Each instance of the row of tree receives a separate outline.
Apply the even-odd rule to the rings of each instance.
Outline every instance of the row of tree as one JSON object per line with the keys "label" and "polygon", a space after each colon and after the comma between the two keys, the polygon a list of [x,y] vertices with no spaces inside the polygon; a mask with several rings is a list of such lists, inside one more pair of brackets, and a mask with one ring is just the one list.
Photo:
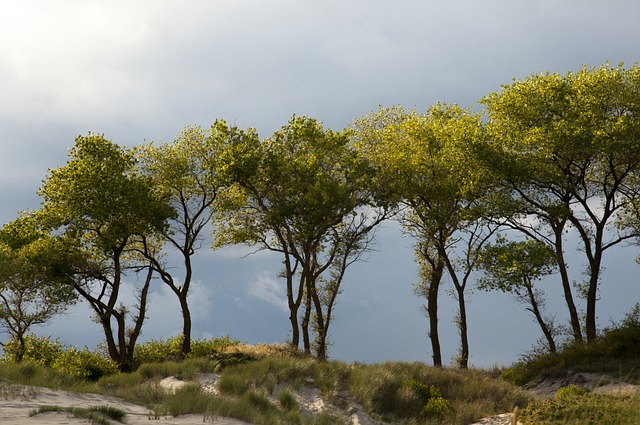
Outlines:
{"label": "row of tree", "polygon": [[[193,277],[191,259],[211,228],[215,247],[243,243],[281,253],[291,329],[291,344],[325,360],[333,309],[348,267],[370,249],[379,223],[390,218],[400,220],[405,230],[415,238],[415,253],[421,276],[415,291],[425,297],[434,365],[443,365],[438,334],[438,299],[444,276],[450,277],[458,304],[457,324],[460,336],[459,366],[467,367],[469,355],[466,301],[474,270],[485,272],[477,283],[483,288],[513,292],[533,313],[552,352],[556,349],[557,328],[543,313],[544,301],[534,282],[547,275],[557,273],[567,307],[573,341],[592,341],[596,336],[596,302],[605,252],[615,246],[636,241],[640,233],[640,68],[606,65],[564,75],[542,74],[516,81],[481,100],[482,112],[439,103],[422,113],[397,107],[384,108],[354,121],[353,126],[338,133],[324,128],[316,119],[295,116],[271,137],[261,140],[255,131],[216,121],[210,129],[187,127],[174,142],[125,149],[97,134],[78,137],[65,165],[49,172],[40,189],[41,209],[23,214],[0,230],[1,320],[7,331],[20,342],[29,326],[45,322],[79,297],[90,304],[104,331],[109,355],[124,370],[129,367],[144,322],[149,290],[155,278],[169,286],[179,300],[183,318],[183,353],[189,353],[192,327],[187,297]],[[565,256],[568,231],[577,233],[588,266],[584,282],[572,283]],[[138,304],[131,309],[120,304],[123,280],[138,281]],[[586,319],[582,322],[576,306],[576,291],[586,299]],[[167,250],[181,254],[182,268],[168,263]]]}

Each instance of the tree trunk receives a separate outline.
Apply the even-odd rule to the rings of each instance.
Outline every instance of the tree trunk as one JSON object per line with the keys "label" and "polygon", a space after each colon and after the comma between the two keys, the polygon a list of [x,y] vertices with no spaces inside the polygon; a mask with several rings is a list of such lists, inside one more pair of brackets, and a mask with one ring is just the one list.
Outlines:
{"label": "tree trunk", "polygon": [[191,338],[192,324],[190,311],[187,300],[187,296],[186,292],[180,294],[179,300],[181,307],[183,319],[183,330],[182,353],[185,357],[187,355],[191,352]]}
{"label": "tree trunk", "polygon": [[19,346],[17,353],[16,351],[15,359],[16,363],[20,363],[23,359],[26,351],[26,345],[24,337],[24,333],[20,333],[22,334],[17,335],[16,339],[18,340]]}
{"label": "tree trunk", "polygon": [[458,366],[462,369],[467,369],[468,367],[469,354],[468,331],[466,309],[465,294],[464,296],[465,287],[456,285],[457,297],[458,295],[459,312],[458,323],[460,335],[460,351],[458,361]]}
{"label": "tree trunk", "polygon": [[531,285],[527,283],[526,287],[529,300],[531,307],[531,311],[534,315],[547,341],[549,347],[549,351],[554,354],[558,351],[552,334],[546,322],[545,322],[540,310]]}
{"label": "tree trunk", "polygon": [[589,285],[587,293],[586,318],[585,328],[586,332],[587,342],[593,342],[597,337],[596,311],[597,295],[601,258],[601,251],[597,251],[593,262],[590,266],[590,274]]}
{"label": "tree trunk", "polygon": [[562,239],[563,227],[557,228],[559,227],[554,226],[555,240],[555,250],[557,262],[562,283],[565,301],[569,310],[570,320],[574,341],[580,344],[583,340],[579,316],[573,297],[570,280],[568,274],[566,264],[564,260],[563,244]]}
{"label": "tree trunk", "polygon": [[427,293],[427,307],[426,307],[429,323],[429,334],[432,350],[433,365],[438,368],[442,368],[442,359],[441,348],[439,339],[438,320],[438,303],[439,289],[444,269],[444,264],[441,259],[432,265],[432,270]]}
{"label": "tree trunk", "polygon": [[309,293],[308,289],[304,292],[306,293],[305,306],[305,310],[301,326],[302,330],[303,341],[304,349],[304,353],[310,355],[312,354],[311,345],[311,339],[309,329],[310,324],[311,320],[312,302],[310,293]]}

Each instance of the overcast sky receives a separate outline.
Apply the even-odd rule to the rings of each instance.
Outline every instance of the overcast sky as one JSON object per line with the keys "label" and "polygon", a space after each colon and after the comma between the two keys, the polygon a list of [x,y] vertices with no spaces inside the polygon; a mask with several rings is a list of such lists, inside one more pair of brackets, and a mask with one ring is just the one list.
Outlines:
{"label": "overcast sky", "polygon": [[[399,1],[377,0],[135,0],[25,0],[0,2],[0,223],[15,219],[19,210],[38,208],[37,190],[48,169],[63,165],[76,136],[92,131],[128,147],[147,141],[172,140],[186,124],[209,125],[219,117],[243,127],[255,127],[264,138],[286,123],[291,115],[310,115],[337,131],[373,109],[397,104],[422,110],[440,101],[475,108],[479,99],[516,79],[544,71],[564,73],[604,62],[632,64],[640,58],[640,3],[636,0],[548,0],[530,1],[508,0]],[[426,319],[420,309],[422,301],[412,294],[412,285],[417,279],[410,239],[401,238],[398,226],[390,222],[379,233],[378,251],[350,269],[331,330],[331,358],[351,361],[430,360]],[[196,338],[228,335],[249,343],[285,341],[288,327],[282,282],[276,279],[280,258],[266,252],[244,258],[247,249],[235,247],[213,253],[205,247],[199,254],[192,302]],[[511,363],[531,347],[540,334],[524,310],[506,295],[475,293],[470,296],[470,327],[471,363],[478,366]],[[640,297],[633,247],[610,256],[602,287],[599,317],[603,326],[621,317]],[[90,320],[88,307],[82,305],[39,333],[60,336],[62,343],[95,346],[100,340],[100,328]],[[160,285],[154,290],[144,338],[173,337],[181,328],[177,299]],[[457,352],[458,339],[451,322],[456,304],[443,292],[441,328],[445,362]],[[564,307],[552,282],[549,305],[563,322]],[[579,279],[580,262],[573,269]]]}

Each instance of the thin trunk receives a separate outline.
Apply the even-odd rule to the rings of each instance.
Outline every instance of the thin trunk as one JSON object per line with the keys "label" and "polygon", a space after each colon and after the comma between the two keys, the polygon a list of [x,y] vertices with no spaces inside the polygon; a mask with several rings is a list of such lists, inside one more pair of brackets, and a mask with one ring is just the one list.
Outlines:
{"label": "thin trunk", "polygon": [[128,341],[126,341],[127,348],[124,366],[126,370],[130,370],[133,365],[134,354],[136,342],[142,331],[142,327],[145,319],[148,295],[150,286],[153,276],[154,271],[152,267],[149,267],[147,276],[139,297],[138,314],[134,320],[135,325],[128,333]]}
{"label": "thin trunk", "polygon": [[306,290],[305,310],[301,326],[302,330],[304,349],[305,354],[311,355],[311,339],[309,329],[311,319],[312,303],[311,296],[308,290]]}
{"label": "thin trunk", "polygon": [[16,353],[15,359],[17,363],[19,363],[23,361],[24,355],[26,351],[26,344],[24,338],[24,334],[18,334],[17,337],[19,344],[19,348],[17,352]]}
{"label": "thin trunk", "polygon": [[182,294],[179,299],[181,307],[183,319],[183,331],[182,352],[184,356],[188,355],[191,351],[191,338],[192,324],[190,311],[187,300],[187,295],[185,292],[183,296]]}
{"label": "thin trunk", "polygon": [[530,305],[531,305],[531,311],[534,315],[547,341],[549,347],[549,351],[554,354],[558,351],[551,331],[547,324],[543,318],[533,291],[532,287],[529,283],[526,287]]}
{"label": "thin trunk", "polygon": [[298,286],[298,293],[294,295],[293,284],[296,269],[292,269],[289,257],[285,256],[287,295],[288,306],[289,310],[289,318],[291,325],[292,336],[291,341],[291,345],[297,349],[299,348],[300,342],[300,327],[298,319],[298,312],[302,299],[302,282]]}
{"label": "thin trunk", "polygon": [[573,336],[575,342],[580,343],[583,341],[579,315],[573,298],[571,284],[568,274],[567,268],[564,259],[563,244],[562,239],[563,227],[558,228],[554,226],[555,240],[555,248],[556,258],[561,278],[565,301],[568,307]]}
{"label": "thin trunk", "polygon": [[464,297],[465,288],[462,286],[456,286],[457,296],[458,296],[459,312],[458,323],[460,335],[460,352],[458,362],[459,367],[462,369],[468,369],[469,351],[468,334],[465,295]]}
{"label": "thin trunk", "polygon": [[192,324],[190,311],[187,299],[193,272],[190,256],[185,254],[184,258],[185,270],[185,279],[182,288],[177,294],[180,302],[183,320],[183,328],[182,355],[187,356],[191,351],[191,340]]}
{"label": "thin trunk", "polygon": [[429,323],[429,334],[432,350],[433,365],[438,368],[442,368],[442,358],[438,327],[438,304],[439,288],[443,274],[444,268],[444,264],[441,259],[432,267],[432,270],[428,288],[427,303],[427,311]]}
{"label": "thin trunk", "polygon": [[589,285],[587,293],[586,320],[586,324],[585,322],[587,342],[591,342],[595,340],[597,336],[596,311],[597,295],[600,268],[602,253],[599,249],[595,255],[593,263],[590,266],[590,274]]}

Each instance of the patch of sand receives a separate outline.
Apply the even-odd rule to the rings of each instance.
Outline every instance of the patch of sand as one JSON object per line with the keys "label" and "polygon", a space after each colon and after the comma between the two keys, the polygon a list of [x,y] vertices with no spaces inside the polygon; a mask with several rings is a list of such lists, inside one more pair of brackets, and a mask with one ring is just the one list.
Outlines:
{"label": "patch of sand", "polygon": [[[145,407],[133,404],[114,397],[92,394],[81,394],[45,388],[37,388],[34,396],[31,391],[28,395],[11,397],[7,396],[0,400],[0,423],[8,425],[64,425],[87,424],[87,420],[75,418],[67,413],[59,413],[51,412],[40,414],[30,417],[28,413],[43,406],[77,407],[84,408],[103,406],[111,406],[126,412],[126,424],[135,425],[154,423],[154,415]],[[170,416],[158,418],[159,422],[163,424],[191,425],[202,424],[204,420],[203,415],[185,415],[174,418]],[[228,418],[219,417],[214,420],[217,425],[247,425],[246,422]]]}

